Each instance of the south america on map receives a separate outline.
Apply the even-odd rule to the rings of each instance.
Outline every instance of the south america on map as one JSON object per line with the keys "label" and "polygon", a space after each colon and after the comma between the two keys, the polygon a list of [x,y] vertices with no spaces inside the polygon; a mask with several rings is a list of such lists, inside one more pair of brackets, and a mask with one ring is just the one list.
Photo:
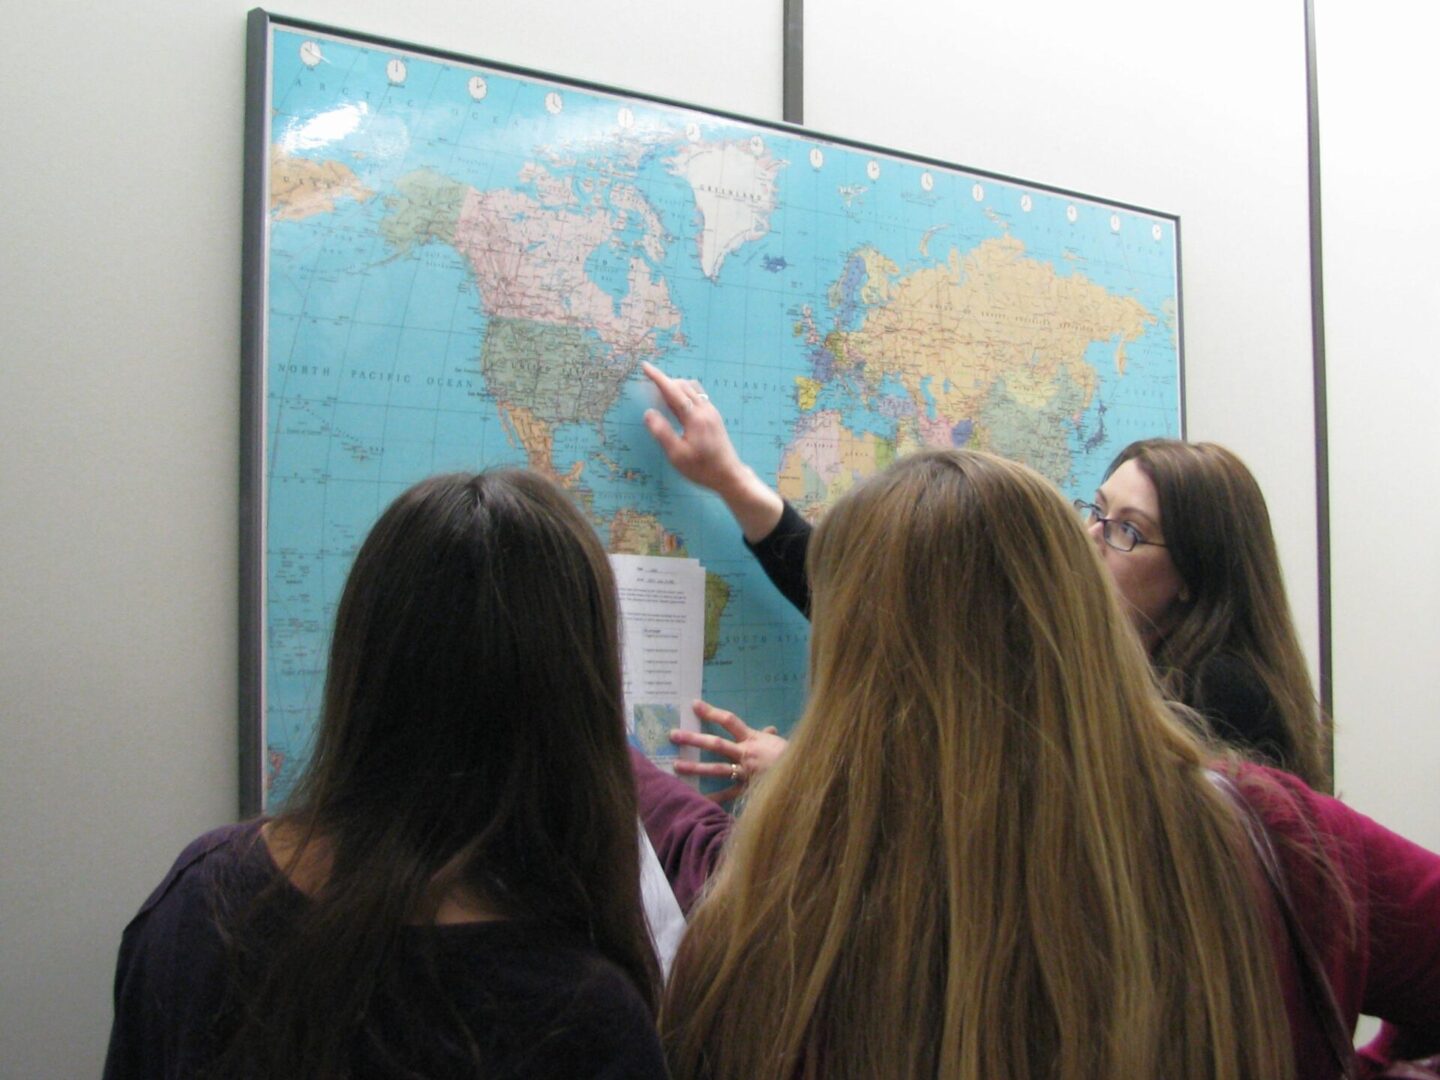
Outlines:
{"label": "south america on map", "polygon": [[[862,478],[921,446],[966,446],[1027,462],[1071,496],[1093,492],[1113,454],[1134,438],[1180,434],[1178,238],[1173,218],[816,136],[501,69],[279,26],[271,29],[265,332],[265,756],[270,801],[283,799],[307,759],[323,683],[329,627],[353,555],[379,513],[402,489],[431,473],[523,464],[554,478],[573,495],[612,552],[699,559],[706,571],[705,698],[753,723],[788,730],[804,707],[807,624],[768,584],[719,500],[675,476],[640,422],[658,400],[639,370],[644,361],[704,384],[745,461],[813,521]],[[660,717],[645,714],[636,737],[659,746]]]}

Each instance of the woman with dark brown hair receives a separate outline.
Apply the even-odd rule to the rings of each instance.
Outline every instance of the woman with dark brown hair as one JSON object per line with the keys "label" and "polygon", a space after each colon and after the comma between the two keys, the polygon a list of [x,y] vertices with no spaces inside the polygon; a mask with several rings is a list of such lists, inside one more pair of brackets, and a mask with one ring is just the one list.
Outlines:
{"label": "woman with dark brown hair", "polygon": [[1325,726],[1295,632],[1265,500],[1252,474],[1234,453],[1215,444],[1152,438],[1129,445],[1116,457],[1093,501],[1075,503],[1086,519],[1168,695],[1202,713],[1219,739],[1252,757],[1291,770],[1317,788],[1327,783]]}
{"label": "woman with dark brown hair", "polygon": [[665,1077],[653,1020],[660,979],[641,904],[635,791],[625,742],[614,580],[599,539],[562,491],[535,473],[502,471],[432,478],[406,491],[382,514],[357,555],[338,606],[315,755],[284,813],[215,830],[190,845],[123,934],[106,1077]]}

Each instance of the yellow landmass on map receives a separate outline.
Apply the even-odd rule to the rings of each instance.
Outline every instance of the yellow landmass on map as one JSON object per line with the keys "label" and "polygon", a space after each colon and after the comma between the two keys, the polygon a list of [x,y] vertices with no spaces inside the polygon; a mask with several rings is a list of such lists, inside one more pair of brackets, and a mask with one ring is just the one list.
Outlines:
{"label": "yellow landmass on map", "polygon": [[795,380],[797,393],[797,402],[799,409],[803,412],[807,412],[815,408],[822,385],[819,381],[802,376],[797,376]]}
{"label": "yellow landmass on map", "polygon": [[1099,378],[1084,358],[1093,341],[1113,342],[1116,365],[1123,371],[1125,344],[1140,337],[1156,318],[1133,298],[1117,296],[1078,273],[1060,276],[1049,263],[1027,257],[1022,241],[1005,235],[985,241],[963,257],[953,248],[946,263],[897,277],[891,271],[878,283],[874,275],[888,260],[877,257],[865,261],[871,276],[860,295],[869,308],[860,328],[844,335],[844,348],[832,349],[838,365],[863,365],[866,383],[877,386],[889,376],[900,381],[918,408],[952,422],[975,417],[998,381],[1003,380],[1011,399],[1039,410],[1056,395],[1062,370],[1088,403]]}
{"label": "yellow landmass on map", "polygon": [[896,444],[869,432],[857,433],[846,427],[839,412],[827,410],[802,418],[795,437],[786,448],[777,477],[777,491],[810,519],[817,517],[861,480],[886,467],[896,456]]}
{"label": "yellow landmass on map", "polygon": [[575,462],[567,473],[562,475],[555,470],[553,462],[554,437],[551,425],[523,405],[501,400],[497,404],[507,436],[525,452],[530,466],[566,487],[572,487],[577,483],[585,465],[580,461]]}
{"label": "yellow landmass on map", "polygon": [[278,220],[292,221],[334,211],[337,200],[347,197],[362,202],[372,198],[375,192],[361,184],[353,171],[342,163],[330,160],[318,161],[291,155],[278,145],[271,147],[270,165],[271,175],[270,206],[272,215]]}
{"label": "yellow landmass on map", "polygon": [[[813,378],[796,379],[800,421],[782,456],[776,487],[806,515],[814,518],[857,482],[900,455],[922,446],[965,446],[989,450],[1027,463],[1058,484],[1066,483],[1072,467],[1071,441],[1094,398],[1101,377],[1087,354],[1097,344],[1108,349],[1118,374],[1126,372],[1126,348],[1170,312],[1151,313],[1134,298],[1110,292],[1075,269],[1063,274],[1050,262],[1028,257],[1023,242],[1007,234],[987,240],[963,255],[953,247],[945,260],[903,272],[892,260],[868,248],[854,251],[827,296],[836,316],[834,327],[821,335],[807,315],[797,327],[821,354]],[[827,379],[855,380],[897,424],[890,440],[848,428],[840,412],[815,409]]]}
{"label": "yellow landmass on map", "polygon": [[675,556],[684,554],[677,537],[665,529],[659,520],[651,514],[623,508],[616,512],[609,525],[609,549],[612,553],[655,556]]}

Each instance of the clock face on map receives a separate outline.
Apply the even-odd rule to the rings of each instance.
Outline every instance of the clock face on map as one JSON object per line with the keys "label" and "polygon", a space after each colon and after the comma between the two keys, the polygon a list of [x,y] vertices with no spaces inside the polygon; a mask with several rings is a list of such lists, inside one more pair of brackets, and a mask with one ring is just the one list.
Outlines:
{"label": "clock face on map", "polygon": [[879,179],[881,172],[881,168],[879,162],[872,159],[866,166],[866,171],[867,175],[871,181],[875,181]]}
{"label": "clock face on map", "polygon": [[818,147],[810,149],[808,157],[811,166],[816,169],[820,169],[824,163],[824,154]]}
{"label": "clock face on map", "polygon": [[558,115],[564,107],[562,98],[560,94],[552,91],[545,96],[545,107],[547,111],[553,115]]}
{"label": "clock face on map", "polygon": [[934,184],[934,179],[932,174],[927,171],[922,173],[920,179],[920,185],[924,191],[929,192],[933,190]]}
{"label": "clock face on map", "polygon": [[407,74],[406,66],[403,61],[396,59],[391,59],[386,66],[386,71],[387,77],[392,84],[400,84],[404,82]]}
{"label": "clock face on map", "polygon": [[300,47],[299,53],[301,61],[308,67],[313,68],[319,64],[324,57],[318,44],[312,41],[305,41]]}
{"label": "clock face on map", "polygon": [[479,101],[484,99],[488,92],[488,87],[485,79],[479,76],[475,76],[470,79],[468,85],[468,89],[471,96],[474,100]]}

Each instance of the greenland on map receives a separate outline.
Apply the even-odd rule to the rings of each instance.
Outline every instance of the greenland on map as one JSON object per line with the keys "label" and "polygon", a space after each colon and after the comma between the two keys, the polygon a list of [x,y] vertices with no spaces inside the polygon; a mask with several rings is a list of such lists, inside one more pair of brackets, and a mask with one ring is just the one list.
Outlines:
{"label": "greenland on map", "polygon": [[252,14],[252,79],[263,79],[263,118],[251,117],[247,295],[253,416],[251,536],[255,651],[252,764],[271,802],[284,798],[305,763],[318,712],[332,615],[355,551],[381,510],[405,487],[431,473],[518,464],[547,473],[570,491],[612,551],[699,558],[706,573],[705,697],[757,724],[788,729],[803,707],[807,625],[766,582],[720,502],[674,476],[640,422],[655,400],[638,368],[644,360],[705,384],[745,460],[812,520],[862,478],[920,446],[968,446],[1026,461],[1070,495],[1093,492],[1110,458],[1133,438],[1181,434],[1178,238],[1175,217],[773,125],[276,19]]}

